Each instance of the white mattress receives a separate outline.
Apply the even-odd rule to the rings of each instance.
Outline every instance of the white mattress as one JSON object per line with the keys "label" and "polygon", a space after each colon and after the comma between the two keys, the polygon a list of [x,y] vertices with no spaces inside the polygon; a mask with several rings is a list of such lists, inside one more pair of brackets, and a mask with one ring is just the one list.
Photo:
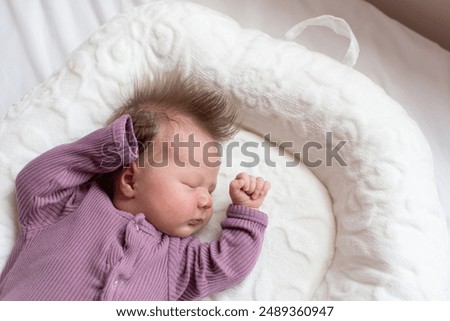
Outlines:
{"label": "white mattress", "polygon": [[[358,62],[355,67],[381,86],[406,109],[412,118],[418,123],[429,143],[433,152],[436,176],[441,202],[447,214],[447,222],[450,222],[450,148],[448,144],[450,129],[447,123],[450,119],[450,53],[386,17],[364,1],[341,1],[337,2],[317,0],[311,1],[195,1],[223,12],[237,20],[244,27],[259,29],[277,38],[299,21],[323,14],[331,14],[343,18],[349,23],[359,42],[361,51]],[[8,107],[45,79],[64,62],[71,51],[75,48],[103,23],[116,14],[132,6],[151,1],[79,1],[75,2],[66,0],[36,1],[26,2],[0,1],[1,39],[5,40],[2,46],[0,64],[2,93],[0,97],[1,115],[5,113]],[[324,52],[340,60],[345,51],[346,41],[319,28],[304,32],[299,41],[311,49]]]}

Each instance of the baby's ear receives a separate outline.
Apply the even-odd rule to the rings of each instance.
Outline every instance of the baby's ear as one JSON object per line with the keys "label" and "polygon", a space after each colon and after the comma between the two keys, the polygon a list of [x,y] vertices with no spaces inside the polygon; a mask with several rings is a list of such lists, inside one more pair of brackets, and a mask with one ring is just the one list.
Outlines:
{"label": "baby's ear", "polygon": [[135,176],[138,169],[136,161],[133,161],[133,162],[123,169],[121,173],[118,174],[117,184],[118,186],[117,187],[119,191],[124,197],[128,198],[132,198],[134,197],[135,189]]}

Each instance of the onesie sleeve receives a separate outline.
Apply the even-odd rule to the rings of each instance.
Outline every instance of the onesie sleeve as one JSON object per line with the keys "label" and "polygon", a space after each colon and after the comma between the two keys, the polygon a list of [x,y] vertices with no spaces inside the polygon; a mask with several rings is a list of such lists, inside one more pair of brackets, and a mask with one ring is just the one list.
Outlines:
{"label": "onesie sleeve", "polygon": [[169,296],[171,300],[197,300],[209,295],[222,291],[239,283],[251,272],[259,256],[268,219],[267,215],[257,210],[238,205],[230,205],[227,211],[227,217],[222,223],[222,233],[219,240],[208,243],[202,243],[195,237],[181,239],[177,251],[177,260],[173,261],[173,267],[169,267],[169,270],[176,269],[177,273],[169,273],[171,277],[169,287],[172,291]]}
{"label": "onesie sleeve", "polygon": [[131,119],[128,115],[124,115],[108,126],[97,130],[86,136],[72,143],[58,146],[42,154],[26,165],[16,178],[16,190],[19,213],[20,228],[29,228],[45,226],[57,220],[79,188],[98,174],[112,172],[125,164],[129,163],[137,157],[138,146],[134,133]]}

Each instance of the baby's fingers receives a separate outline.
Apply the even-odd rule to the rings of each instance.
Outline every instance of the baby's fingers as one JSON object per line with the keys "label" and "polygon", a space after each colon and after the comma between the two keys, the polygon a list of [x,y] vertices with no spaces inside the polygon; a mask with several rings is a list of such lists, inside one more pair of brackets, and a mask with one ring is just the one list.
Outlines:
{"label": "baby's fingers", "polygon": [[234,179],[230,184],[230,193],[231,191],[235,192],[240,191],[243,187],[245,183],[246,182],[242,179]]}
{"label": "baby's fingers", "polygon": [[255,187],[253,192],[251,196],[252,199],[255,199],[259,197],[262,193],[265,183],[264,179],[262,177],[258,177],[254,180],[255,182]]}
{"label": "baby's fingers", "polygon": [[244,189],[248,195],[250,195],[254,193],[256,188],[256,180],[253,176],[249,175],[248,184],[248,186],[244,186],[249,188],[245,189],[244,187]]}
{"label": "baby's fingers", "polygon": [[264,183],[263,189],[262,187],[261,195],[266,196],[269,191],[271,187],[271,186],[270,182],[266,181]]}
{"label": "baby's fingers", "polygon": [[250,190],[251,184],[250,186],[251,176],[244,172],[242,173],[241,173],[236,176],[236,180],[242,180],[243,182],[243,184],[241,186],[242,190],[246,192],[247,192]]}

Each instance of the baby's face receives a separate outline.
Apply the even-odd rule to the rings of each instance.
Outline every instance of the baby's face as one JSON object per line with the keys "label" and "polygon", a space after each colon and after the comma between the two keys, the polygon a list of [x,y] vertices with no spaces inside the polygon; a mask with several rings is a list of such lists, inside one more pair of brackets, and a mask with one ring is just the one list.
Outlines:
{"label": "baby's face", "polygon": [[[218,150],[211,137],[193,123],[180,126],[176,125],[170,130],[165,130],[154,144],[153,153],[145,154],[144,162],[140,162],[139,171],[135,182],[136,196],[135,200],[141,212],[145,214],[147,220],[162,232],[171,236],[186,237],[198,231],[208,223],[212,215],[212,208],[213,202],[211,194],[215,188],[219,169],[220,158],[217,154]],[[208,146],[209,154],[203,153]],[[169,146],[165,145],[161,142],[168,142]]]}

